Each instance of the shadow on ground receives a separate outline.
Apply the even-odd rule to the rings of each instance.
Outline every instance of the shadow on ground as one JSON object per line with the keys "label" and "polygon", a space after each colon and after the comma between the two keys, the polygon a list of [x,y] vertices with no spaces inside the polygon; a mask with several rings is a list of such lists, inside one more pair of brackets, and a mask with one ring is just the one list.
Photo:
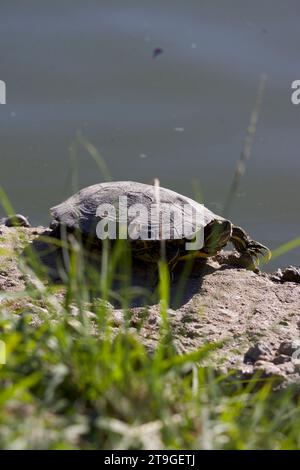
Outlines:
{"label": "shadow on ground", "polygon": [[[114,267],[114,277],[110,286],[112,292],[123,292],[129,298],[131,307],[141,307],[158,304],[158,273],[156,264],[144,262],[131,257],[127,263],[127,269],[125,269],[126,262],[121,258]],[[68,249],[61,247],[62,243],[53,234],[49,229],[42,233],[28,246],[24,249],[22,256],[37,274],[44,277],[51,283],[59,284],[68,282],[68,276],[72,263],[72,252]],[[201,288],[202,282],[205,276],[212,273],[217,269],[200,259],[192,261],[178,263],[170,275],[170,306],[175,309],[179,308],[190,300]],[[101,287],[103,272],[101,249],[93,243],[82,248],[82,245],[78,245],[77,256],[79,260],[78,269],[83,269],[85,284],[90,287],[90,298],[101,296]],[[111,302],[116,308],[120,306],[120,301],[112,296]],[[197,277],[197,283],[191,283],[190,279]]]}

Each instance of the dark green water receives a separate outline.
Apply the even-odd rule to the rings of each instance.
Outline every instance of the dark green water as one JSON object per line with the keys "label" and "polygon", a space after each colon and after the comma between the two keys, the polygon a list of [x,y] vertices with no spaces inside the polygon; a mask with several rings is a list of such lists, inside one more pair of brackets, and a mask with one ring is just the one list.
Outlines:
{"label": "dark green water", "polygon": [[[291,104],[291,82],[300,78],[299,46],[300,42],[300,4],[298,0],[254,0],[250,2],[238,0],[154,0],[150,1],[90,0],[15,1],[1,0],[0,15],[0,78],[7,84],[7,105],[0,105],[0,184],[4,186],[16,210],[29,216],[33,224],[45,224],[49,222],[48,208],[72,193],[69,147],[79,129],[97,147],[109,166],[114,179],[123,180],[130,179],[147,182],[158,176],[162,185],[193,197],[195,187],[199,188],[207,206],[216,211],[220,210],[229,188],[236,161],[239,157],[261,74],[268,74],[267,86],[250,160],[231,214],[233,220],[246,228],[253,237],[273,247],[300,235],[299,207],[300,135],[300,107]],[[93,161],[83,149],[79,156],[79,187],[104,180]],[[270,268],[288,264],[300,265],[300,248],[273,262]],[[159,46],[164,52],[153,60],[152,51]]]}

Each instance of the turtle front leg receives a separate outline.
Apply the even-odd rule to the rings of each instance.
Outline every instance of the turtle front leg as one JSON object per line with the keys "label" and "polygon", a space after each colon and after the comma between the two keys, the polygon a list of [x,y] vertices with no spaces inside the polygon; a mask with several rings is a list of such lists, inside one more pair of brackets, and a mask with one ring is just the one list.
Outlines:
{"label": "turtle front leg", "polygon": [[256,241],[251,239],[242,228],[233,226],[232,233],[230,240],[233,244],[237,251],[242,255],[249,255],[252,257],[255,264],[258,264],[259,260],[259,256],[264,256],[268,262],[272,255],[269,248]]}

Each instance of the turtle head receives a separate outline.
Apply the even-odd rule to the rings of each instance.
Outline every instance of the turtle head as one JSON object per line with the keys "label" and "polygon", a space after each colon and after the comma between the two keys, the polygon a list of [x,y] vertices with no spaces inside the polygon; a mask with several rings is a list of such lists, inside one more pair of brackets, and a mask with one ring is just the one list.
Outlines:
{"label": "turtle head", "polygon": [[239,227],[233,226],[232,233],[230,240],[233,244],[237,251],[242,255],[248,254],[253,258],[254,262],[258,263],[260,255],[264,257],[264,261],[268,262],[271,258],[272,254],[269,248],[262,244],[256,241],[251,239],[243,229]]}

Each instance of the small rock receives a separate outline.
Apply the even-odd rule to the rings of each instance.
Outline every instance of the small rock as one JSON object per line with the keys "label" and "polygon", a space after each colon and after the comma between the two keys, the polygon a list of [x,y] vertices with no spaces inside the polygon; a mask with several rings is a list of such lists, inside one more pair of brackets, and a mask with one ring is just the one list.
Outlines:
{"label": "small rock", "polygon": [[[195,317],[194,315],[189,313],[185,313],[182,317],[181,321],[184,323],[190,323],[195,321]],[[176,316],[176,312],[173,311],[173,316]],[[168,311],[168,312],[170,316],[169,310],[170,312],[170,308]]]}
{"label": "small rock", "polygon": [[277,271],[271,274],[270,275],[270,279],[273,281],[277,282],[281,282],[283,274],[281,269],[278,269]]}
{"label": "small rock", "polygon": [[112,318],[111,318],[113,326],[118,327],[124,325],[125,321],[124,320],[124,316],[123,312],[119,310],[116,310],[112,312]]}
{"label": "small rock", "polygon": [[1,220],[1,223],[5,225],[7,227],[30,227],[30,224],[27,218],[24,216],[20,214],[16,214],[7,217]]}
{"label": "small rock", "polygon": [[288,325],[289,327],[289,322],[288,321],[283,319],[283,321],[282,319],[279,323],[279,325],[287,327]]}
{"label": "small rock", "polygon": [[299,374],[300,374],[300,363],[295,363],[294,366],[295,372]]}
{"label": "small rock", "polygon": [[28,310],[31,313],[35,315],[48,315],[49,312],[48,311],[46,308],[43,308],[37,305],[35,305],[29,302],[24,305],[24,311]]}
{"label": "small rock", "polygon": [[254,367],[254,372],[263,372],[264,377],[267,378],[283,377],[284,376],[284,372],[282,371],[280,367],[275,365],[270,362],[261,360],[256,363]]}
{"label": "small rock", "polygon": [[297,267],[289,266],[288,268],[284,269],[283,273],[283,277],[282,282],[291,282],[300,283],[300,269],[295,268]]}
{"label": "small rock", "polygon": [[262,343],[256,343],[256,344],[248,349],[244,356],[244,363],[248,364],[255,363],[260,359],[264,357],[268,357],[271,356],[271,352],[270,348],[266,345]]}
{"label": "small rock", "polygon": [[291,356],[299,350],[299,358],[300,356],[300,340],[294,340],[290,341],[285,341],[281,343],[278,350],[279,354],[282,354],[287,356]]}
{"label": "small rock", "polygon": [[149,325],[152,325],[153,326],[157,324],[158,322],[157,317],[153,315],[149,317],[148,321]]}
{"label": "small rock", "polygon": [[177,311],[170,308],[167,310],[167,312],[170,317],[175,317],[179,314],[178,313]]}
{"label": "small rock", "polygon": [[129,333],[133,334],[137,334],[137,329],[135,327],[131,327],[128,329]]}
{"label": "small rock", "polygon": [[252,375],[253,373],[253,365],[247,364],[245,365],[243,365],[241,371],[243,375]]}
{"label": "small rock", "polygon": [[284,283],[285,282],[289,282],[300,283],[300,270],[293,266],[290,266],[282,270],[280,269],[279,269],[274,273],[270,275],[271,280],[278,282]]}
{"label": "small rock", "polygon": [[294,365],[292,361],[284,363],[280,365],[279,366],[280,370],[284,372],[284,374],[288,375],[296,373],[295,372],[295,363]]}
{"label": "small rock", "polygon": [[277,365],[284,364],[284,363],[291,362],[291,357],[287,355],[281,354],[277,356],[276,356],[273,361],[273,364]]}
{"label": "small rock", "polygon": [[93,312],[86,310],[85,309],[84,314],[87,318],[95,320],[97,319],[97,315]]}
{"label": "small rock", "polygon": [[269,361],[262,359],[258,359],[260,360],[257,360],[254,366],[256,369],[260,369],[268,366],[272,366],[273,364]]}
{"label": "small rock", "polygon": [[[73,317],[78,317],[80,313],[80,311],[78,307],[74,305],[71,305],[70,308],[70,312]],[[81,313],[87,318],[92,319],[96,319],[97,317],[95,313],[88,310],[85,310]]]}

